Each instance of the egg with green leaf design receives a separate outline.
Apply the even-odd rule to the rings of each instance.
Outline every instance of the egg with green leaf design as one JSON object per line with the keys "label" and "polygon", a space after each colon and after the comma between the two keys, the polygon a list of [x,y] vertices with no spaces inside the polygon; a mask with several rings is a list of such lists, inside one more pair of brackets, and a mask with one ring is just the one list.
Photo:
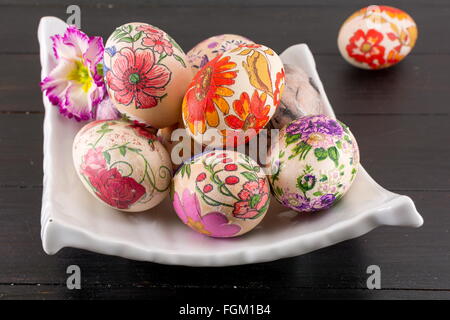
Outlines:
{"label": "egg with green leaf design", "polygon": [[75,169],[84,186],[94,197],[111,207],[124,211],[134,212],[145,211],[159,204],[168,194],[172,176],[171,161],[168,153],[157,139],[155,135],[145,128],[123,120],[99,120],[87,124],[79,131],[74,140],[72,152]]}
{"label": "egg with green leaf design", "polygon": [[107,90],[111,99],[119,111],[127,117],[156,128],[163,128],[176,124],[181,118],[181,105],[184,94],[193,76],[189,66],[184,52],[174,39],[161,29],[148,24],[135,22],[125,24],[115,29],[105,44],[104,65],[104,77]]}
{"label": "egg with green leaf design", "polygon": [[349,189],[356,176],[359,164],[359,149],[355,138],[347,126],[339,121],[323,115],[313,115],[299,118],[281,129],[277,140],[272,144],[269,157],[271,166],[269,176],[273,194],[281,204],[298,212],[313,212],[329,208],[339,200]]}

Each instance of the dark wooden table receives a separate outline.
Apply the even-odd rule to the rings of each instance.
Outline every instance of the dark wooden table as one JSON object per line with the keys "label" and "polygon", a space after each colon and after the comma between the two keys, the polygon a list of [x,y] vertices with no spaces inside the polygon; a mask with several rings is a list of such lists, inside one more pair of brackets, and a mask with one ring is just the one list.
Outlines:
{"label": "dark wooden table", "polygon": [[[230,0],[222,4],[217,1],[141,0],[99,1],[80,0],[82,29],[89,34],[107,37],[115,26],[132,21],[149,22],[167,31],[187,50],[207,36],[224,33],[235,33],[245,35],[280,52],[290,45],[303,42],[308,44],[315,56],[319,72],[330,100],[339,118],[349,125],[357,137],[361,148],[362,163],[375,180],[388,189],[412,197],[426,224],[420,229],[386,227],[377,229],[362,237],[298,257],[268,263],[222,268],[190,268],[139,262],[72,249],[64,249],[54,256],[47,256],[42,249],[40,235],[40,213],[42,189],[42,127],[44,112],[39,86],[40,70],[36,32],[39,18],[50,15],[66,19],[66,6],[73,1],[0,0],[0,281],[0,299],[52,299],[155,298],[179,295],[267,299],[336,298],[378,299],[450,299],[450,119],[449,115],[450,87],[450,2],[430,0],[390,1],[391,5],[404,9],[413,16],[419,27],[419,40],[411,55],[396,67],[378,72],[361,71],[348,65],[338,53],[336,42],[339,27],[348,15],[370,2],[353,0],[338,1],[252,0]],[[66,289],[66,267],[75,264],[82,268],[82,290]],[[381,290],[367,290],[366,285],[366,267],[373,264],[381,267]]]}

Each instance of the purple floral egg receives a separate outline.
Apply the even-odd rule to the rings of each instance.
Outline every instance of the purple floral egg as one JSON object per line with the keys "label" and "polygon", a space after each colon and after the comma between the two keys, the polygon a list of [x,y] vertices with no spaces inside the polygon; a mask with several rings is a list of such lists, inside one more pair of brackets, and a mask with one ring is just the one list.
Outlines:
{"label": "purple floral egg", "polygon": [[359,152],[357,142],[347,126],[341,122],[323,115],[313,115],[303,117],[290,123],[280,131],[279,138],[272,146],[270,155],[271,167],[269,178],[273,193],[277,200],[285,206],[299,212],[311,212],[329,208],[347,192],[355,178],[359,163]]}
{"label": "purple floral egg", "polygon": [[228,150],[215,150],[197,156],[183,164],[178,170],[173,179],[173,207],[182,222],[197,232],[212,237],[233,237],[241,235],[251,230],[260,223],[268,210],[270,199],[269,184],[263,171],[255,161],[243,154]]}

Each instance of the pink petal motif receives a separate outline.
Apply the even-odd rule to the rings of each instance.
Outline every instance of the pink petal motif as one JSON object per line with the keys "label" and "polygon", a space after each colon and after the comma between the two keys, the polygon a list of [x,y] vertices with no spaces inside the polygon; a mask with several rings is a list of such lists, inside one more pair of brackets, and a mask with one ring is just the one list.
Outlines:
{"label": "pink petal motif", "polygon": [[219,212],[211,212],[202,217],[203,222],[205,229],[209,231],[213,237],[231,237],[237,234],[241,229],[240,225],[233,224],[229,224],[227,217],[223,214]]}
{"label": "pink petal motif", "polygon": [[259,202],[258,203],[255,207],[256,210],[258,211],[262,209],[266,204],[269,199],[268,193],[264,193],[261,197]]}
{"label": "pink petal motif", "polygon": [[106,81],[113,91],[119,91],[126,90],[126,82],[122,80],[122,79],[115,76],[112,71],[108,71],[106,75]]}
{"label": "pink petal motif", "polygon": [[69,26],[66,31],[63,37],[63,42],[68,46],[72,46],[74,47],[76,51],[76,55],[78,58],[82,58],[84,53],[88,50],[89,46],[89,37],[74,26]]}
{"label": "pink petal motif", "polygon": [[120,119],[121,117],[119,112],[109,97],[106,97],[104,100],[99,103],[96,109],[96,119],[99,120],[111,120]]}
{"label": "pink petal motif", "polygon": [[101,62],[103,57],[104,48],[103,41],[101,37],[90,37],[88,43],[88,48],[84,54],[83,53],[83,58],[88,61],[92,64],[97,64]]}
{"label": "pink petal motif", "polygon": [[87,120],[92,118],[92,101],[89,94],[85,93],[81,85],[73,84],[66,90],[64,107],[61,108],[65,110],[64,114],[68,115],[70,119],[73,116],[77,121],[83,120]]}
{"label": "pink petal motif", "polygon": [[123,48],[120,52],[120,54],[119,54],[114,62],[113,66],[114,74],[119,77],[123,77],[129,74],[129,69],[133,67],[134,67],[135,62],[134,61],[134,55],[131,49],[127,48]]}
{"label": "pink petal motif", "polygon": [[256,181],[250,181],[246,183],[245,183],[243,187],[251,193],[254,194],[254,193],[258,193],[259,189],[259,183]]}
{"label": "pink petal motif", "polygon": [[156,98],[152,95],[153,91],[154,90],[150,90],[151,94],[147,94],[143,91],[138,91],[136,95],[136,104],[138,108],[151,108],[157,105],[158,102]]}
{"label": "pink petal motif", "polygon": [[183,205],[186,215],[195,221],[200,221],[200,206],[199,201],[196,194],[189,191],[189,189],[185,189],[183,193]]}
{"label": "pink petal motif", "polygon": [[155,45],[156,41],[159,38],[154,36],[153,36],[150,36],[143,38],[142,43],[145,47],[146,46],[153,47]]}
{"label": "pink petal motif", "polygon": [[164,88],[169,82],[171,78],[171,73],[169,69],[165,66],[163,65],[153,65],[155,66],[151,69],[151,73],[147,74],[145,80],[145,88],[161,89],[162,92],[165,92],[165,88]]}
{"label": "pink petal motif", "polygon": [[173,207],[177,214],[184,223],[186,224],[188,221],[187,217],[185,213],[183,205],[178,194],[178,193],[175,192],[173,202]]}
{"label": "pink petal motif", "polygon": [[154,65],[155,61],[155,57],[153,52],[148,50],[139,49],[137,50],[136,51],[135,57],[136,61],[135,64],[135,68],[138,69],[140,74],[147,74],[151,70]]}
{"label": "pink petal motif", "polygon": [[72,45],[68,45],[64,43],[64,41],[63,36],[59,35],[51,36],[51,40],[53,41],[53,52],[56,59],[70,59],[77,56],[77,49]]}
{"label": "pink petal motif", "polygon": [[[116,55],[112,64],[113,68],[106,73],[106,81],[109,87],[114,93],[114,97],[120,104],[128,105],[134,102],[136,108],[150,108],[154,107],[158,104],[159,100],[166,92],[165,87],[171,79],[171,73],[169,69],[163,65],[156,65],[154,53],[148,50],[138,49],[134,51],[129,48],[123,48]],[[133,75],[133,80],[130,79]]]}
{"label": "pink petal motif", "polygon": [[114,96],[114,97],[118,102],[123,104],[125,105],[129,105],[132,101],[134,97],[134,90],[129,90],[126,88],[123,90],[119,91],[115,91]]}
{"label": "pink petal motif", "polygon": [[251,219],[255,217],[259,214],[260,214],[257,210],[251,209],[249,211],[245,212],[244,213],[239,215],[234,215],[238,218],[243,219]]}
{"label": "pink petal motif", "polygon": [[242,190],[238,193],[238,197],[243,200],[249,200],[251,196],[251,194],[248,190],[244,189]]}

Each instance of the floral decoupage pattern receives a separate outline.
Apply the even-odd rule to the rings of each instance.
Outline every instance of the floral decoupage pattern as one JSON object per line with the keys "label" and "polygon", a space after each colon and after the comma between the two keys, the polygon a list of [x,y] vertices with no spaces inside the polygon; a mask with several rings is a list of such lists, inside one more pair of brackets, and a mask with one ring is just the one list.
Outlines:
{"label": "floral decoupage pattern", "polygon": [[224,150],[215,150],[201,154],[186,162],[179,168],[173,180],[173,207],[182,221],[197,232],[214,237],[233,237],[246,233],[255,227],[263,218],[269,208],[269,184],[263,171],[254,160],[243,154],[237,152]]}
{"label": "floral decoupage pattern", "polygon": [[417,27],[414,21],[408,14],[401,10],[387,6],[378,6],[374,5],[362,9],[355,13],[346,20],[341,29],[338,38],[338,43],[340,51],[343,56],[347,61],[356,66],[367,69],[379,69],[391,66],[402,60],[413,48],[417,39],[418,32]]}
{"label": "floral decoupage pattern", "polygon": [[143,127],[122,120],[103,120],[91,122],[81,129],[74,140],[73,149],[73,157],[75,168],[84,185],[94,196],[108,205],[119,210],[136,212],[150,209],[162,201],[168,193],[172,176],[171,164],[169,155],[162,145],[156,138],[156,136]]}
{"label": "floral decoupage pattern", "polygon": [[217,56],[238,46],[248,44],[252,44],[252,41],[242,36],[233,34],[221,34],[223,35],[214,36],[204,40],[191,49],[187,54],[188,63],[191,67],[194,74],[211,60]]}
{"label": "floral decoupage pattern", "polygon": [[119,27],[111,34],[105,46],[104,67],[105,80],[109,94],[116,104],[119,110],[129,116],[141,119],[147,124],[157,127],[167,126],[176,123],[180,114],[180,107],[183,95],[192,77],[191,73],[186,63],[186,57],[180,46],[165,32],[153,26],[142,23],[130,23]]}
{"label": "floral decoupage pattern", "polygon": [[272,145],[270,158],[271,164],[271,173],[269,177],[273,192],[278,201],[287,207],[300,212],[310,212],[329,208],[345,194],[351,185],[356,175],[359,162],[359,152],[356,140],[346,125],[338,121],[322,115],[313,115],[303,117],[290,123],[280,131],[279,140]]}
{"label": "floral decoupage pattern", "polygon": [[203,140],[203,135],[207,129],[216,129],[220,138],[208,145],[212,147],[235,146],[247,142],[257,134],[268,122],[274,113],[280,101],[284,87],[285,77],[283,65],[279,57],[270,48],[256,44],[248,44],[239,46],[220,55],[211,60],[198,71],[186,92],[183,102],[182,111],[184,123],[188,131],[198,143],[207,144]]}

